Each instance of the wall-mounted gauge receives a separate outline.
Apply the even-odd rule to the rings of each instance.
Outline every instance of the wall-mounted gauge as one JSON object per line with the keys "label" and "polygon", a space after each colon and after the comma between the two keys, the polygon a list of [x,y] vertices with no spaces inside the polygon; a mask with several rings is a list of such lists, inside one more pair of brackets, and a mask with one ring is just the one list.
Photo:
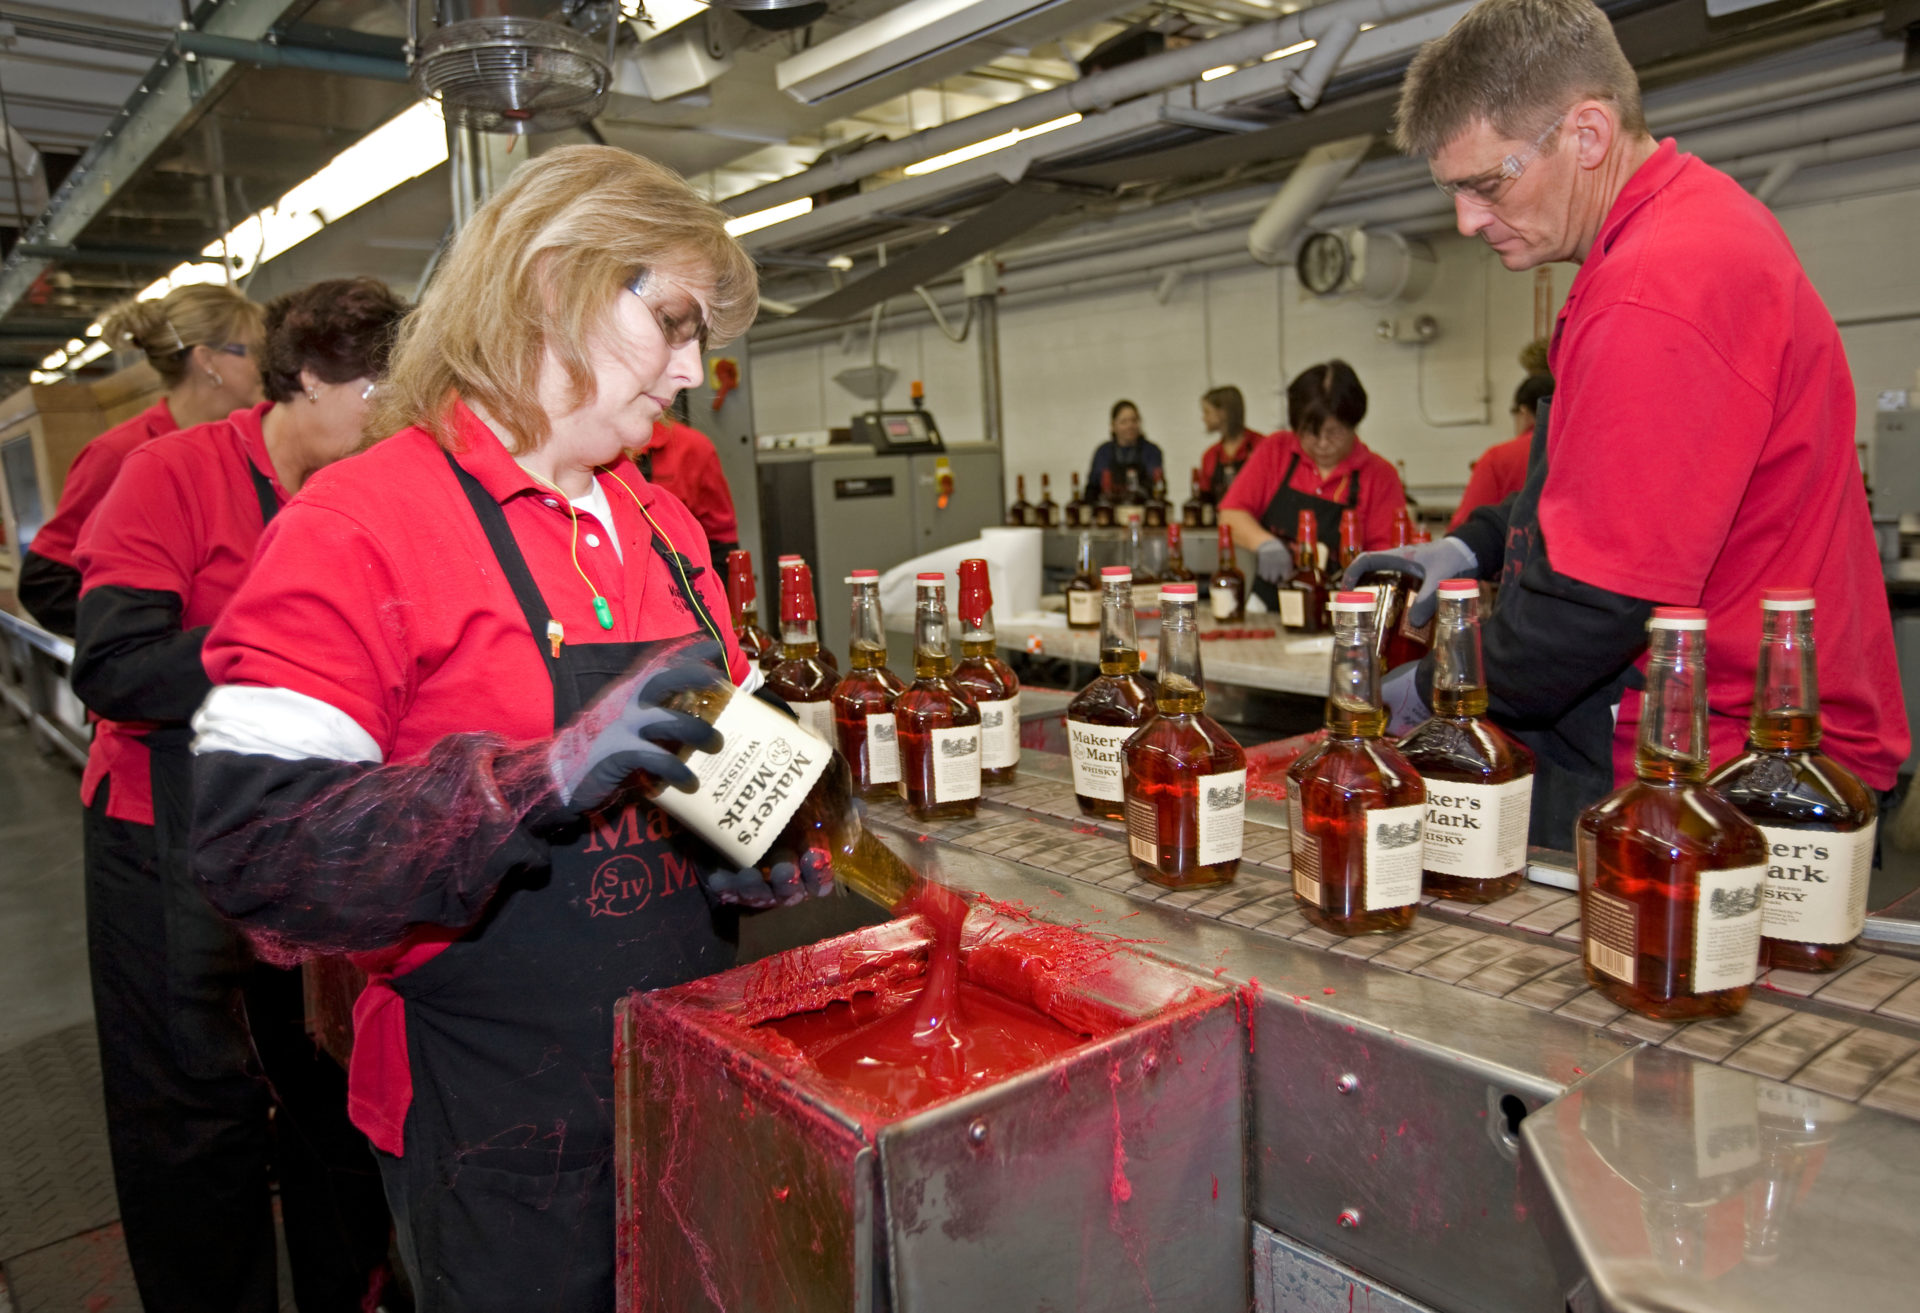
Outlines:
{"label": "wall-mounted gauge", "polygon": [[1333,232],[1317,232],[1310,235],[1301,246],[1296,262],[1296,269],[1302,285],[1315,295],[1328,296],[1340,291],[1349,273],[1350,255],[1347,242],[1342,234]]}

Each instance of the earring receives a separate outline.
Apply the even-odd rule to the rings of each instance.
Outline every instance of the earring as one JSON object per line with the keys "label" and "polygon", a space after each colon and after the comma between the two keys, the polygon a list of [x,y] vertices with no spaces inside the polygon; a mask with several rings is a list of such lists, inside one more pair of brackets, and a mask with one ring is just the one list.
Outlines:
{"label": "earring", "polygon": [[309,387],[304,391],[310,403],[317,403],[318,398],[315,389]]}
{"label": "earring", "polygon": [[223,381],[216,371],[209,369],[205,372],[209,379],[214,385],[219,386],[223,385]]}

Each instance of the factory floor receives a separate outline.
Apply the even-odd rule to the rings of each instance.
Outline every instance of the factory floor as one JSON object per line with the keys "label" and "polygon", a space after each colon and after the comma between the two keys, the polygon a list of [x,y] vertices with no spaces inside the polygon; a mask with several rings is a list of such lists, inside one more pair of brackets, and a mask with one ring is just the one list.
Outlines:
{"label": "factory floor", "polygon": [[[136,1313],[140,1306],[121,1241],[107,1150],[87,965],[77,773],[65,759],[42,754],[20,723],[0,712],[0,928],[0,1154],[0,1313]],[[1876,872],[1869,905],[1878,908],[1920,887],[1920,855],[1886,848],[1886,869]],[[294,1308],[283,1288],[282,1309]]]}

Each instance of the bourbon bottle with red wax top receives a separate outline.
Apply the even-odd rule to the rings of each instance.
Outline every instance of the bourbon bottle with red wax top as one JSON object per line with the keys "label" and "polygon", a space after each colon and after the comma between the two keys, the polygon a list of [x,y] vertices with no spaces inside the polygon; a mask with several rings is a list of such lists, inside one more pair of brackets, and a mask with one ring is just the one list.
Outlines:
{"label": "bourbon bottle with red wax top", "polygon": [[1216,622],[1236,622],[1244,619],[1248,587],[1245,574],[1237,566],[1234,542],[1230,527],[1223,524],[1218,527],[1218,565],[1209,583],[1210,610]]}
{"label": "bourbon bottle with red wax top", "polygon": [[1071,485],[1071,495],[1063,510],[1063,527],[1075,529],[1092,526],[1092,507],[1083,494],[1079,474],[1073,471],[1070,475]]}
{"label": "bourbon bottle with red wax top", "polygon": [[1757,973],[1768,852],[1764,835],[1706,783],[1708,760],[1705,612],[1696,609],[1661,607],[1653,611],[1633,782],[1581,813],[1575,837],[1581,896],[1581,936],[1586,975],[1594,988],[1619,1006],[1662,1021],[1736,1014],[1744,1004]]}
{"label": "bourbon bottle with red wax top", "polygon": [[1759,966],[1813,972],[1835,971],[1852,956],[1852,942],[1864,928],[1878,814],[1876,797],[1858,778],[1820,751],[1821,732],[1814,639],[1814,599],[1812,589],[1778,589],[1762,593],[1763,625],[1747,751],[1715,772],[1707,783],[1760,829],[1769,847]]}
{"label": "bourbon bottle with red wax top", "polygon": [[1307,634],[1325,633],[1329,593],[1326,577],[1321,565],[1317,518],[1312,510],[1302,510],[1298,514],[1294,551],[1294,574],[1289,581],[1278,589],[1278,607],[1281,623],[1287,630]]}
{"label": "bourbon bottle with red wax top", "polygon": [[1218,884],[1234,879],[1242,853],[1245,809],[1246,756],[1235,740],[1206,714],[1197,619],[1197,584],[1177,581],[1161,588],[1160,658],[1154,698],[1156,714],[1123,745],[1123,789],[1129,853],[1135,872],[1144,879],[1173,889]]}
{"label": "bourbon bottle with red wax top", "polygon": [[1007,510],[1005,523],[1010,526],[1030,526],[1036,522],[1034,507],[1027,501],[1024,484],[1024,475],[1016,476],[1016,497]]}
{"label": "bourbon bottle with red wax top", "polygon": [[1031,522],[1041,528],[1051,528],[1057,526],[1059,514],[1059,504],[1053,499],[1050,489],[1050,476],[1044,473],[1041,476],[1041,499],[1033,505],[1035,519]]}
{"label": "bourbon bottle with red wax top", "polygon": [[963,660],[955,667],[953,679],[973,702],[980,715],[980,765],[983,785],[1002,785],[1014,782],[1020,755],[1020,685],[1011,667],[998,657],[988,565],[984,559],[973,558],[961,561],[959,570]]}
{"label": "bourbon bottle with red wax top", "polygon": [[1488,702],[1480,639],[1478,583],[1473,580],[1448,580],[1439,587],[1432,688],[1434,714],[1399,742],[1400,751],[1425,781],[1423,882],[1425,890],[1442,898],[1471,903],[1488,903],[1515,891],[1524,883],[1534,763],[1531,752],[1485,718]]}
{"label": "bourbon bottle with red wax top", "polygon": [[1166,494],[1166,482],[1163,474],[1157,471],[1150,480],[1148,496],[1145,501],[1142,519],[1145,526],[1153,528],[1165,527],[1170,519],[1171,507]]}
{"label": "bourbon bottle with red wax top", "polygon": [[786,701],[801,724],[830,745],[837,744],[833,705],[836,678],[820,658],[817,631],[817,614],[809,567],[802,562],[782,571],[780,605],[782,660],[767,676],[768,687]]}
{"label": "bourbon bottle with red wax top", "polygon": [[1422,584],[1422,578],[1411,571],[1390,566],[1369,569],[1356,581],[1355,590],[1368,593],[1375,598],[1375,636],[1376,648],[1383,671],[1390,671],[1407,662],[1419,660],[1428,650],[1432,639],[1434,622],[1431,618],[1424,625],[1414,626],[1409,619],[1409,609]]}
{"label": "bourbon bottle with red wax top", "polygon": [[1101,485],[1094,498],[1092,509],[1092,522],[1095,527],[1112,527],[1116,521],[1116,495],[1113,473],[1111,469],[1102,472]]}
{"label": "bourbon bottle with red wax top", "polygon": [[1075,794],[1082,814],[1113,819],[1125,819],[1121,747],[1154,714],[1153,681],[1141,673],[1130,569],[1123,565],[1102,568],[1102,588],[1100,673],[1069,705],[1066,721]]}
{"label": "bourbon bottle with red wax top", "polygon": [[1413,922],[1420,896],[1425,787],[1418,773],[1384,734],[1387,718],[1380,699],[1378,667],[1373,652],[1371,596],[1343,591],[1331,603],[1334,633],[1326,717],[1327,740],[1305,753],[1288,771],[1293,890],[1307,921],[1340,936],[1403,930]]}
{"label": "bourbon bottle with red wax top", "polygon": [[835,688],[832,705],[838,746],[851,771],[851,787],[863,798],[871,800],[898,795],[900,768],[893,703],[906,684],[887,665],[887,644],[880,602],[877,570],[854,570],[847,579],[851,594],[850,669]]}
{"label": "bourbon bottle with red wax top", "polygon": [[943,573],[921,573],[917,579],[915,630],[915,679],[895,700],[894,709],[901,764],[900,794],[911,816],[920,820],[963,818],[975,815],[981,791],[980,713],[953,678]]}
{"label": "bourbon bottle with red wax top", "polygon": [[1096,629],[1100,627],[1101,587],[1099,574],[1093,566],[1092,540],[1090,533],[1082,532],[1079,539],[1076,572],[1065,588],[1066,613],[1068,628],[1085,630]]}
{"label": "bourbon bottle with red wax top", "polygon": [[751,553],[744,550],[732,550],[727,557],[727,587],[734,634],[743,654],[760,666],[764,675],[783,658],[780,647],[769,633],[760,626],[756,604],[756,588]]}
{"label": "bourbon bottle with red wax top", "polygon": [[1340,544],[1338,571],[1343,572],[1363,551],[1358,511],[1349,508],[1341,513],[1339,526]]}
{"label": "bourbon bottle with red wax top", "polygon": [[1162,583],[1185,582],[1195,582],[1196,576],[1185,564],[1184,559],[1182,526],[1176,522],[1170,522],[1166,527],[1166,561],[1161,573]]}
{"label": "bourbon bottle with red wax top", "polygon": [[[804,559],[796,554],[784,554],[777,558],[777,565],[782,582],[780,595],[784,597],[784,581],[789,571],[805,564]],[[818,658],[837,677],[839,673],[837,660],[832,652],[826,645],[816,643]],[[772,660],[762,667],[770,676],[773,670],[784,658],[784,649],[777,646]]]}

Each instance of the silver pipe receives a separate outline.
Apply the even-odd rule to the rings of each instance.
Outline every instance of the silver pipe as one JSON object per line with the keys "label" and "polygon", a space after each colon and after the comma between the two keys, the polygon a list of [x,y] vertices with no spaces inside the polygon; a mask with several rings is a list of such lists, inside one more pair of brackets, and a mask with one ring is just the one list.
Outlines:
{"label": "silver pipe", "polygon": [[[983,438],[989,443],[998,446],[1004,440],[1004,419],[1000,351],[998,331],[998,298],[990,294],[968,298],[969,312],[977,325],[981,380]],[[922,290],[931,305],[933,299]]]}
{"label": "silver pipe", "polygon": [[174,41],[182,51],[201,57],[217,59],[264,68],[291,68],[338,74],[345,76],[404,83],[410,79],[405,61],[346,51],[241,39],[190,29],[183,29],[175,34]]}

